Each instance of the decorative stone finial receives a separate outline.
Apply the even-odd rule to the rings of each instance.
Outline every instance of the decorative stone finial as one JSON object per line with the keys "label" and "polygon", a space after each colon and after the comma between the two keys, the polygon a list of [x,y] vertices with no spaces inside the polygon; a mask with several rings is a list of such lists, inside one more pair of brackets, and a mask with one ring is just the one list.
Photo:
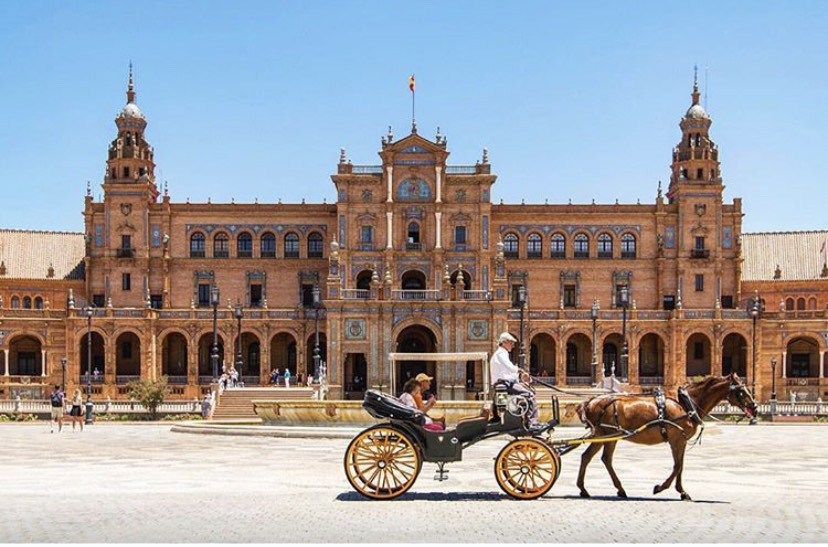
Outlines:
{"label": "decorative stone finial", "polygon": [[392,278],[389,264],[386,264],[384,277],[384,281],[385,285],[390,287],[392,284]]}
{"label": "decorative stone finial", "polygon": [[379,284],[380,282],[379,274],[377,270],[376,265],[375,264],[372,268],[372,272],[371,283],[374,284]]}
{"label": "decorative stone finial", "polygon": [[262,308],[267,310],[268,306],[267,298],[263,298],[262,303]]}
{"label": "decorative stone finial", "polygon": [[3,299],[1,294],[0,296],[0,310],[4,309],[3,308]]}
{"label": "decorative stone finial", "polygon": [[482,163],[484,164],[488,164],[489,162],[488,152],[488,148],[485,148],[484,146],[483,150]]}
{"label": "decorative stone finial", "polygon": [[777,264],[775,269],[773,279],[781,279],[782,273],[782,271],[779,264]]}
{"label": "decorative stone finial", "polygon": [[163,193],[166,198],[169,194],[168,193],[168,182],[166,179],[164,182]]}
{"label": "decorative stone finial", "polygon": [[88,179],[87,181],[87,185],[86,192],[87,197],[91,197],[91,183]]}
{"label": "decorative stone finial", "polygon": [[390,143],[393,141],[393,135],[392,128],[389,124],[387,136],[387,142]]}
{"label": "decorative stone finial", "polygon": [[443,274],[443,279],[444,283],[448,284],[450,282],[450,278],[449,267],[448,263],[444,263]]}
{"label": "decorative stone finial", "polygon": [[106,303],[106,307],[110,309],[113,308],[113,303],[111,297],[108,297]]}
{"label": "decorative stone finial", "polygon": [[72,288],[69,289],[68,300],[68,308],[71,309],[75,309],[75,301],[74,297],[73,290]]}
{"label": "decorative stone finial", "polygon": [[715,305],[714,305],[716,310],[720,310],[721,308],[721,301],[719,297],[717,297],[715,301]]}
{"label": "decorative stone finial", "polygon": [[192,297],[191,299],[190,306],[191,309],[195,309],[195,301]]}
{"label": "decorative stone finial", "polygon": [[55,275],[55,271],[52,263],[51,262],[47,270],[47,278],[54,278]]}
{"label": "decorative stone finial", "polygon": [[234,197],[231,197],[231,204],[235,204],[235,200]]}
{"label": "decorative stone finial", "polygon": [[6,273],[6,266],[4,261],[0,261],[0,275],[5,275]]}
{"label": "decorative stone finial", "polygon": [[442,139],[442,135],[440,131],[440,127],[438,126],[437,125],[437,130],[435,138],[435,142],[439,144],[441,143]]}
{"label": "decorative stone finial", "polygon": [[463,272],[462,265],[461,263],[458,267],[458,274],[456,280],[456,284],[461,287],[465,286],[465,278]]}
{"label": "decorative stone finial", "polygon": [[340,154],[339,163],[342,164],[346,163],[347,158],[346,157],[346,150],[343,146],[341,149],[340,147]]}
{"label": "decorative stone finial", "polygon": [[660,180],[658,181],[657,194],[657,199],[661,199],[662,197],[662,181]]}
{"label": "decorative stone finial", "polygon": [[233,307],[232,302],[230,298],[227,298],[227,308],[231,310],[233,309]]}

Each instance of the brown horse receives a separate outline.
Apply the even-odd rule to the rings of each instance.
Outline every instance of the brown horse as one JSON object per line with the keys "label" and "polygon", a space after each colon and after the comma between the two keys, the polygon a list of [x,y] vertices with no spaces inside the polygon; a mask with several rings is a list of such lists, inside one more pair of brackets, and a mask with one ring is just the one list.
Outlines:
{"label": "brown horse", "polygon": [[[595,397],[577,407],[579,418],[592,432],[591,438],[616,435],[634,431],[658,419],[659,413],[654,395],[610,395]],[[676,489],[681,495],[681,500],[691,500],[682,485],[683,460],[687,443],[696,433],[699,425],[677,399],[665,397],[664,418],[670,422],[644,428],[639,432],[624,439],[636,443],[650,445],[668,442],[671,448],[674,464],[672,472],[663,484],[655,486],[652,493],[656,494],[670,487],[672,481],[676,478]],[[749,418],[756,415],[756,406],[746,386],[740,382],[737,374],[723,377],[712,376],[686,386],[687,393],[701,418],[705,417],[719,402],[725,399],[733,405],[739,407]],[[602,458],[619,496],[623,498],[626,494],[612,466],[612,459],[617,444],[617,440],[603,443],[590,443],[583,454],[577,483],[582,497],[590,497],[584,485],[585,470],[595,454],[603,447]]]}

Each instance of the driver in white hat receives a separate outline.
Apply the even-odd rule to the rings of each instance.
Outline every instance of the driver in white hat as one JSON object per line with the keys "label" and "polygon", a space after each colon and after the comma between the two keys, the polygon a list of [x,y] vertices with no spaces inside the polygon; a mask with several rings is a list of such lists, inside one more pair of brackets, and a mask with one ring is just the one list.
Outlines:
{"label": "driver in white hat", "polygon": [[490,361],[491,384],[501,383],[506,385],[508,393],[526,396],[530,404],[528,416],[530,426],[538,426],[538,410],[533,390],[520,382],[530,382],[529,374],[511,362],[509,354],[518,340],[506,331],[498,336],[498,348],[494,353]]}

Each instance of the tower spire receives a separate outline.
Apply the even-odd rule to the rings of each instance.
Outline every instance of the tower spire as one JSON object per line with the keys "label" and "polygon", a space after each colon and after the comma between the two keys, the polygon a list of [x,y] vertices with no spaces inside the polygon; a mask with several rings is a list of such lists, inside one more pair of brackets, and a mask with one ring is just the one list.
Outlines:
{"label": "tower spire", "polygon": [[699,105],[699,97],[700,97],[698,85],[698,69],[697,65],[694,65],[694,83],[692,97],[692,105]]}
{"label": "tower spire", "polygon": [[134,103],[135,95],[133,81],[133,66],[130,60],[129,67],[128,89],[127,92],[127,103]]}

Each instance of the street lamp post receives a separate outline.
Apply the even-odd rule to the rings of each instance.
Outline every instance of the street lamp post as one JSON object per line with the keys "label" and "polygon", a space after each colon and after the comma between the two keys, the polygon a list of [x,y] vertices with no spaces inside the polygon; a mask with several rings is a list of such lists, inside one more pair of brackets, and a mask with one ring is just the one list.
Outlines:
{"label": "street lamp post", "polygon": [[66,391],[66,369],[67,361],[66,357],[62,357],[60,361],[62,369],[62,390],[65,395]]}
{"label": "street lamp post", "polygon": [[590,310],[590,314],[592,321],[592,380],[595,384],[597,386],[599,382],[598,373],[598,363],[597,340],[597,321],[600,308],[598,301],[594,300]]}
{"label": "street lamp post", "polygon": [[[750,314],[752,318],[752,364],[751,393],[754,399],[756,398],[756,358],[757,354],[756,343],[756,331],[757,321],[760,311],[759,305],[758,290],[757,294],[753,300],[750,310]],[[755,417],[750,419],[750,424],[754,426],[757,422]]]}
{"label": "street lamp post", "polygon": [[220,296],[219,288],[215,285],[213,285],[210,292],[211,303],[213,310],[213,331],[212,329],[213,340],[211,352],[212,374],[213,378],[212,382],[215,383],[218,381],[218,363],[219,359],[217,325],[217,308],[219,304]]}
{"label": "street lamp post", "polygon": [[93,404],[91,400],[91,379],[92,357],[92,332],[91,328],[92,324],[92,319],[94,312],[92,307],[87,306],[84,310],[84,312],[87,318],[87,399],[85,407],[85,424],[90,426],[93,422]]}
{"label": "street lamp post", "polygon": [[776,357],[771,357],[772,381],[772,388],[770,404],[770,410],[771,416],[775,416],[776,412],[777,397],[776,390],[776,384],[775,380],[776,376],[775,370],[776,370],[777,361]]}
{"label": "street lamp post", "polygon": [[526,370],[525,362],[526,354],[524,323],[524,315],[527,293],[525,285],[520,285],[518,289],[518,300],[520,307],[520,340],[519,363],[519,367],[524,370]]}
{"label": "street lamp post", "polygon": [[314,285],[312,292],[312,295],[315,320],[315,333],[313,354],[314,372],[314,376],[321,385],[320,370],[320,361],[321,359],[319,343],[319,309],[321,305],[321,295],[318,285]]}
{"label": "street lamp post", "polygon": [[234,312],[234,316],[237,320],[237,325],[238,335],[237,344],[236,367],[239,380],[238,386],[243,387],[243,366],[242,343],[242,328],[243,308],[238,300]]}
{"label": "street lamp post", "polygon": [[628,371],[628,344],[626,330],[627,311],[629,304],[629,288],[625,285],[621,287],[620,294],[620,298],[622,309],[622,340],[621,369],[621,374],[622,378],[627,377]]}

